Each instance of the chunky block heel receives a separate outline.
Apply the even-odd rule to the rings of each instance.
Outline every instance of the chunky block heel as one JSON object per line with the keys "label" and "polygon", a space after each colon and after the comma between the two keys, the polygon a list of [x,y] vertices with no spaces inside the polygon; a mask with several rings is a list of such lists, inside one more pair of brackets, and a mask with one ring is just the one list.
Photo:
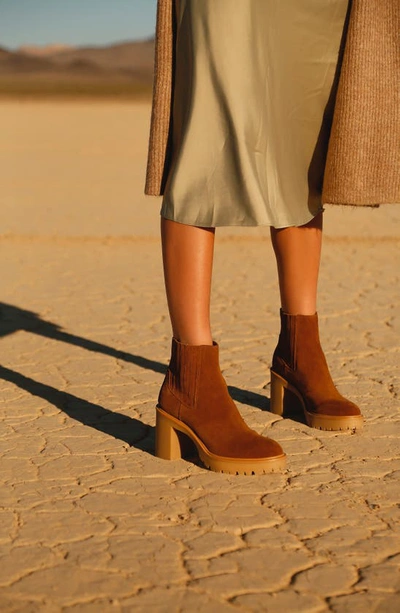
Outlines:
{"label": "chunky block heel", "polygon": [[278,415],[283,416],[284,408],[285,381],[271,370],[271,387],[270,410],[271,412]]}
{"label": "chunky block heel", "polygon": [[305,404],[301,394],[282,377],[271,370],[271,388],[270,411],[280,416],[284,416],[288,414],[295,414],[300,413],[306,410]]}
{"label": "chunky block heel", "polygon": [[160,411],[158,407],[156,407],[156,432],[155,455],[161,459],[170,460],[174,460],[181,459],[182,455],[181,442],[177,432],[173,426],[172,422],[165,413]]}

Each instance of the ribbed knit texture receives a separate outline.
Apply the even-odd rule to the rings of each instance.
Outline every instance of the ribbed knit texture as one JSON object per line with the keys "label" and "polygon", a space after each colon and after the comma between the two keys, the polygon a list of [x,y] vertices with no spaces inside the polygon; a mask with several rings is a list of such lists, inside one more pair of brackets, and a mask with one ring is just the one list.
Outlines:
{"label": "ribbed knit texture", "polygon": [[171,117],[173,50],[173,0],[158,0],[157,11],[157,24],[156,31],[153,97],[150,134],[145,190],[146,195],[159,195],[163,190],[167,170],[166,163]]}
{"label": "ribbed knit texture", "polygon": [[400,0],[352,0],[349,26],[340,76],[326,164],[323,189],[323,202],[335,204],[368,205],[400,202]]}

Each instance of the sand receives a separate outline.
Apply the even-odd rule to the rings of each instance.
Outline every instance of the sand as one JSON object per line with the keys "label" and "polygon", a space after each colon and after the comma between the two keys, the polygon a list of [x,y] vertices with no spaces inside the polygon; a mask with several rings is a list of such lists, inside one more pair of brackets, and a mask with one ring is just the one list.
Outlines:
{"label": "sand", "polygon": [[158,233],[160,200],[142,195],[150,108],[146,103],[0,103],[1,295],[0,441],[1,446],[0,523],[0,608],[2,612],[235,611],[398,611],[400,607],[400,543],[399,290],[400,206],[386,206],[376,210],[327,208],[319,306],[322,340],[335,381],[341,391],[361,405],[366,421],[362,434],[318,432],[300,423],[268,413],[270,359],[278,331],[278,297],[275,267],[267,228],[218,230],[212,308],[214,334],[221,346],[221,364],[232,394],[246,420],[253,428],[278,440],[289,456],[285,473],[255,477],[219,476],[187,461],[166,462],[154,457],[154,406],[169,354],[170,330],[166,313]]}

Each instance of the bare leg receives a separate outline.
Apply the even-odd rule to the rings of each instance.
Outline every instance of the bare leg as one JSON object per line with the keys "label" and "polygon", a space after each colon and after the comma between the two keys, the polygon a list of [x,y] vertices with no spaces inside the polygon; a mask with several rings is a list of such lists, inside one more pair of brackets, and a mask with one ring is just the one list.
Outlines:
{"label": "bare leg", "polygon": [[316,312],[316,300],[322,236],[322,213],[302,227],[287,228],[280,230],[272,229],[271,234],[277,261],[282,307],[280,336],[273,356],[271,374],[271,411],[282,415],[285,408],[286,396],[291,404],[299,399],[308,425],[325,430],[344,430],[362,427],[362,418],[359,408],[341,395],[333,384],[319,338],[318,319]]}
{"label": "bare leg", "polygon": [[213,344],[210,327],[210,298],[215,229],[194,227],[162,219],[161,225],[166,291],[173,332],[170,363],[159,394],[156,412],[156,456],[166,459],[177,459],[186,453],[188,439],[195,445],[204,464],[213,471],[237,474],[255,474],[279,470],[285,466],[285,456],[279,444],[252,431],[244,422],[229,393],[219,365],[219,349],[217,344]]}
{"label": "bare leg", "polygon": [[277,262],[281,299],[281,305],[284,312],[292,314],[311,315],[316,312],[318,274],[319,270],[322,238],[322,212],[305,226],[280,229],[271,228],[271,236]]}
{"label": "bare leg", "polygon": [[210,324],[210,299],[215,232],[213,228],[200,228],[179,223],[161,218],[161,230],[165,283],[169,310],[174,337],[182,343],[193,345],[212,345],[212,338]]}

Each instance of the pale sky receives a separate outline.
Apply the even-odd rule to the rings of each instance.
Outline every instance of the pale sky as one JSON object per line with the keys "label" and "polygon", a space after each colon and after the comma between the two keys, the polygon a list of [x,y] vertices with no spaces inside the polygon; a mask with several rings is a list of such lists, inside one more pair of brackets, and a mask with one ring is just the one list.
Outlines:
{"label": "pale sky", "polygon": [[61,43],[75,45],[101,45],[126,40],[135,40],[149,37],[155,32],[156,0],[0,0],[0,47],[14,49],[22,45],[41,45],[55,43]]}

